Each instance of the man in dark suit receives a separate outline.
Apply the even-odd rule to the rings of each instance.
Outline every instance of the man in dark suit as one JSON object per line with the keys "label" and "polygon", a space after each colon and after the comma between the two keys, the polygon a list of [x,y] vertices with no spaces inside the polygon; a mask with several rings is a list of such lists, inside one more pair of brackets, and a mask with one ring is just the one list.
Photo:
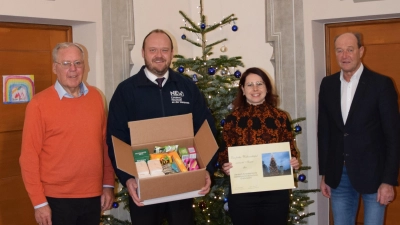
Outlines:
{"label": "man in dark suit", "polygon": [[318,132],[319,171],[322,176],[321,185],[322,194],[326,197],[331,199],[332,209],[335,225],[354,225],[358,206],[359,197],[361,194],[364,204],[364,225],[374,225],[383,224],[385,208],[394,198],[394,186],[398,185],[400,138],[400,128],[399,111],[396,91],[391,78],[375,73],[364,67],[361,61],[364,52],[364,48],[361,43],[361,35],[356,33],[344,33],[335,38],[336,59],[342,71],[323,79],[320,87],[319,100]]}

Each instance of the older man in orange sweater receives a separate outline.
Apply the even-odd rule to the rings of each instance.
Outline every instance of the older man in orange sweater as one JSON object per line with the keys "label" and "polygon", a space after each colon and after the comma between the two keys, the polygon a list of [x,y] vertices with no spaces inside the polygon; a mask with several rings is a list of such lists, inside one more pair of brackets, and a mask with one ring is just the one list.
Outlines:
{"label": "older man in orange sweater", "polygon": [[101,210],[110,209],[114,198],[113,192],[114,174],[105,140],[106,128],[106,116],[103,98],[95,88],[84,84],[82,80],[85,67],[83,50],[77,43],[60,43],[53,49],[53,71],[57,76],[56,84],[35,95],[28,105],[26,111],[20,160],[23,180],[27,191],[34,207],[36,221],[41,225],[99,225]]}

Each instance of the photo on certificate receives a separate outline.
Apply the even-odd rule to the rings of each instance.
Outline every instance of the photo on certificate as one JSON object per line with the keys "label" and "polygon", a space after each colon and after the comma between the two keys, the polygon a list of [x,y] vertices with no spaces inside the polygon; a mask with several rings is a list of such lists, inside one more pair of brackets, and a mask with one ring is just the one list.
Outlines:
{"label": "photo on certificate", "polygon": [[289,152],[285,151],[284,152],[264,153],[262,154],[262,158],[263,176],[266,177],[278,176],[287,175],[291,175],[290,154]]}
{"label": "photo on certificate", "polygon": [[289,142],[285,142],[281,143],[277,143],[243,146],[228,147],[228,152],[229,160],[232,164],[232,168],[230,170],[230,179],[232,191],[233,194],[264,191],[288,189],[295,188],[293,176],[293,170],[290,164],[291,155],[290,154],[290,146]]}

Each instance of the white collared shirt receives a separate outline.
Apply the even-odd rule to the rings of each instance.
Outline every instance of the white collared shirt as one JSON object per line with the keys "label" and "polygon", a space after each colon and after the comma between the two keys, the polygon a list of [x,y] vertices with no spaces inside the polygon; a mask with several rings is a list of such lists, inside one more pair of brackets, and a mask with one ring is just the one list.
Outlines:
{"label": "white collared shirt", "polygon": [[[60,101],[63,97],[70,98],[74,98],[74,96],[73,96],[66,92],[66,91],[61,85],[58,80],[57,80],[54,86],[54,87],[57,92],[60,99]],[[79,86],[80,86],[80,90],[79,97],[83,95],[86,95],[88,92],[89,91],[85,84],[82,81]]]}
{"label": "white collared shirt", "polygon": [[[152,73],[146,68],[145,67],[144,71],[146,75],[147,78],[154,83],[158,85],[157,81],[155,80],[160,77],[158,77]],[[167,72],[162,76],[165,78],[162,84],[162,86],[164,86],[169,76],[169,72],[167,69]]]}
{"label": "white collared shirt", "polygon": [[341,88],[341,107],[342,117],[345,125],[351,105],[353,99],[360,79],[360,77],[364,68],[363,64],[361,64],[358,70],[351,77],[349,82],[346,81],[343,76],[343,72],[342,70],[340,74]]}

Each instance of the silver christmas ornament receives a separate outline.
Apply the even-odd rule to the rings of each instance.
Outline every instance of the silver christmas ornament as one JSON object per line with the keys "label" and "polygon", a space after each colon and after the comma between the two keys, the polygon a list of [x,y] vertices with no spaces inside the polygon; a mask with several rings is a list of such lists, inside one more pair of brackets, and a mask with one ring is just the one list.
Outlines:
{"label": "silver christmas ornament", "polygon": [[227,201],[224,205],[224,209],[225,211],[229,211],[228,203]]}

